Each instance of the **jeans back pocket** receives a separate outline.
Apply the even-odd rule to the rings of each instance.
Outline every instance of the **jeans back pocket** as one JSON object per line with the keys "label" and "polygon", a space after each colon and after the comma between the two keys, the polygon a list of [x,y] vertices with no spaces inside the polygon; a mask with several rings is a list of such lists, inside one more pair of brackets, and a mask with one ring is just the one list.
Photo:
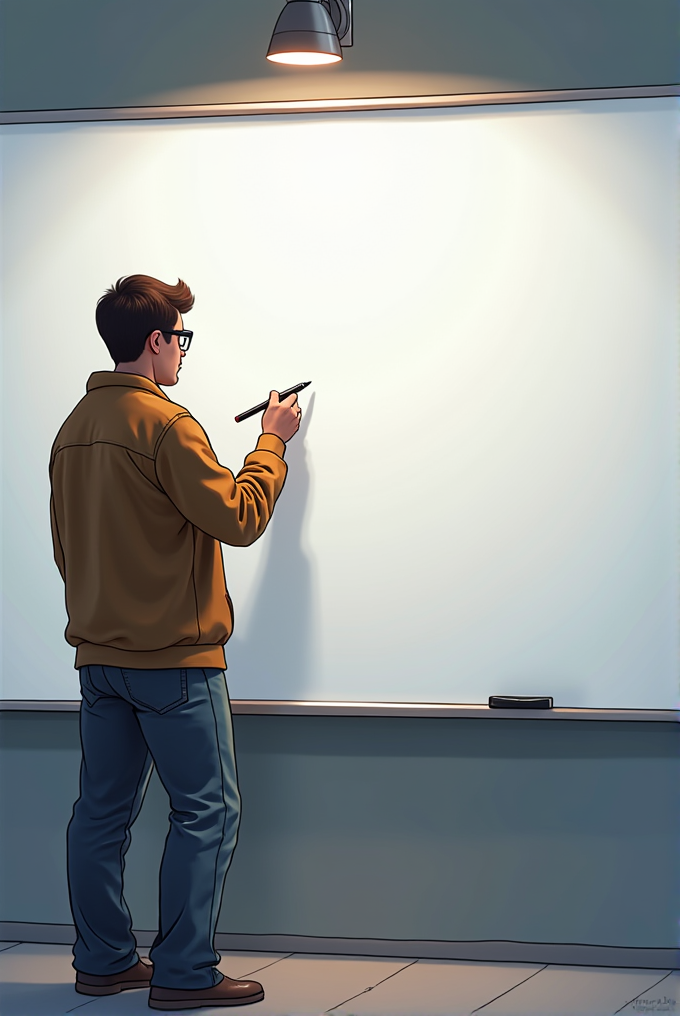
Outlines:
{"label": "jeans back pocket", "polygon": [[186,702],[188,698],[186,668],[167,668],[163,669],[123,669],[122,674],[129,696],[134,704],[161,714],[169,711]]}

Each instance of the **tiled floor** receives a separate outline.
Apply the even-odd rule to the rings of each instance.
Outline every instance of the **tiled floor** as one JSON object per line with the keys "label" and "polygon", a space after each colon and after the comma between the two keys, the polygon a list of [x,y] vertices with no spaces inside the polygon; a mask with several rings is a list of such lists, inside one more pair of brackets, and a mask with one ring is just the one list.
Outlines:
{"label": "tiled floor", "polygon": [[[324,1012],[338,1016],[468,1016],[479,1013],[485,1016],[612,1016],[616,1013],[680,1013],[680,971],[498,963],[487,963],[295,954],[224,952],[220,968],[234,978],[252,976],[264,983],[265,1001],[237,1010],[262,1016],[321,1016]],[[4,1016],[61,1016],[73,1012],[87,1016],[131,1016],[149,1013],[146,990],[127,991],[114,996],[89,998],[75,992],[70,946],[0,942],[0,1013]],[[192,1010],[212,1016],[224,1013],[224,1008]]]}

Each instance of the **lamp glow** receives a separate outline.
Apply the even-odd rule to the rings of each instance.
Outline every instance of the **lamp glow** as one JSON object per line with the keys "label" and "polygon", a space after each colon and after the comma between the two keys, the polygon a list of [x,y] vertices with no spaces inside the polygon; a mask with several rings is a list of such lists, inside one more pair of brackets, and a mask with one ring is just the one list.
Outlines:
{"label": "lamp glow", "polygon": [[343,58],[334,54],[307,52],[295,52],[268,54],[267,59],[274,63],[294,65],[320,65],[340,62]]}

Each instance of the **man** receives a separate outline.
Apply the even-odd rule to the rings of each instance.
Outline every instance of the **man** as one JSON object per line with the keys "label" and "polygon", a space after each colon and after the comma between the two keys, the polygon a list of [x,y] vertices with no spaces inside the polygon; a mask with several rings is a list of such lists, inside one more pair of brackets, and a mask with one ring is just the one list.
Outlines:
{"label": "man", "polygon": [[[82,691],[80,792],[68,830],[68,873],[71,904],[77,935],[74,953],[77,992],[95,996],[151,985],[149,1006],[163,1010],[246,1004],[265,997],[258,981],[234,981],[218,972],[214,936],[225,877],[236,840],[240,808],[223,648],[232,631],[233,613],[225,582],[220,543],[248,546],[263,533],[285,481],[284,445],[298,430],[301,413],[294,395],[282,402],[272,391],[257,445],[236,477],[218,462],[202,428],[185,409],[169,400],[159,386],[175,386],[193,335],[182,322],[195,300],[184,281],[172,287],[147,276],[121,278],[97,303],[96,324],[115,364],[115,370],[92,373],[84,396],[60,429],[50,455],[51,517],[55,559],[66,585],[67,641],[75,647]],[[170,827],[161,864],[159,930],[147,963],[139,958],[122,889],[124,858],[154,763],[171,802]]]}

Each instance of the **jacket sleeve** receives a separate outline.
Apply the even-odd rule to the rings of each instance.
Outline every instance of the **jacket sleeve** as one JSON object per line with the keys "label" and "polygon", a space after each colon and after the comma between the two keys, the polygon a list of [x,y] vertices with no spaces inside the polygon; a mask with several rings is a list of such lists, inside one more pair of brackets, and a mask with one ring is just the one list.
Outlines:
{"label": "jacket sleeve", "polygon": [[65,561],[57,524],[54,498],[53,493],[50,497],[50,516],[54,558],[59,571],[65,581]]}
{"label": "jacket sleeve", "polygon": [[219,464],[207,437],[200,425],[190,415],[182,415],[171,423],[162,436],[156,451],[155,465],[157,478],[162,488],[185,518],[204,532],[223,543],[235,546],[248,546],[264,532],[284,483],[287,468],[283,458],[285,443],[275,435],[265,434],[260,436],[256,449],[247,456],[243,467],[236,476],[227,468]]}

